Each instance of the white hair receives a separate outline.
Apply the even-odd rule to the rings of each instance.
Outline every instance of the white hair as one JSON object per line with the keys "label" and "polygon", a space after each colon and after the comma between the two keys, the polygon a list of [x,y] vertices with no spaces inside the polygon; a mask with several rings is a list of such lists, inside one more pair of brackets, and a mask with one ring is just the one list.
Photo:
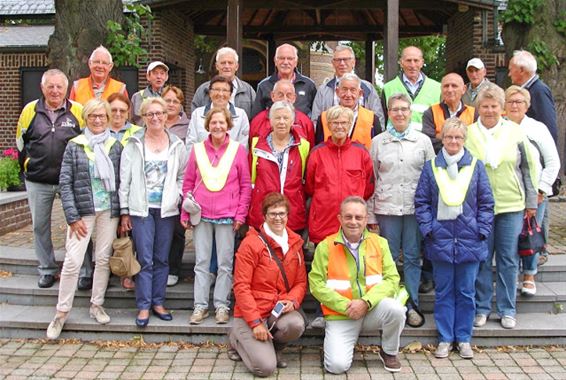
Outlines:
{"label": "white hair", "polygon": [[537,70],[537,62],[535,57],[529,52],[525,50],[517,50],[513,52],[513,64],[519,67],[524,69],[530,73],[535,74]]}
{"label": "white hair", "polygon": [[276,82],[273,88],[273,91],[275,91],[282,85],[290,85],[294,92],[295,92],[295,88],[293,82],[290,80],[285,79],[281,79]]}
{"label": "white hair", "polygon": [[341,78],[339,82],[338,87],[341,88],[342,83],[345,81],[353,81],[357,83],[357,86],[359,90],[361,87],[361,79],[354,73],[345,73]]}
{"label": "white hair", "polygon": [[292,119],[293,124],[294,123],[295,115],[295,109],[293,105],[290,102],[286,101],[275,101],[269,110],[269,119],[273,118],[275,112],[281,109],[284,109],[289,111],[291,115]]}
{"label": "white hair", "polygon": [[334,48],[334,53],[336,53],[344,51],[349,51],[351,54],[353,58],[355,58],[355,54],[353,50],[350,46],[344,45],[337,45],[335,49]]}
{"label": "white hair", "polygon": [[275,52],[275,57],[279,56],[278,55],[279,50],[284,47],[292,47],[292,48],[294,52],[295,58],[298,58],[298,49],[294,46],[290,44],[283,44],[278,47],[277,48]]}
{"label": "white hair", "polygon": [[219,61],[221,56],[229,54],[233,55],[234,58],[237,64],[239,62],[239,58],[237,53],[233,48],[227,47],[222,47],[217,51],[215,60],[216,60],[217,63]]}
{"label": "white hair", "polygon": [[64,77],[65,87],[68,88],[69,81],[65,73],[58,69],[49,69],[43,73],[41,80],[41,86],[44,86],[47,79],[47,77],[58,76]]}
{"label": "white hair", "polygon": [[93,60],[96,53],[99,52],[106,54],[109,59],[110,64],[111,63],[113,62],[111,52],[110,54],[109,50],[102,45],[101,45],[94,49],[90,56],[89,61],[91,61]]}

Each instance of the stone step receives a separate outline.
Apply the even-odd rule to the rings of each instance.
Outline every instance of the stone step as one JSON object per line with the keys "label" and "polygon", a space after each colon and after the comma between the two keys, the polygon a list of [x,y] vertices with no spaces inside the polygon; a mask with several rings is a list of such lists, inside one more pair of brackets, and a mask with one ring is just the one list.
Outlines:
{"label": "stone step", "polygon": [[[226,337],[231,325],[231,321],[225,325],[216,325],[212,316],[197,326],[189,325],[188,320],[190,312],[183,310],[173,310],[174,320],[169,322],[162,321],[152,316],[149,325],[144,329],[136,328],[134,321],[137,311],[133,309],[108,310],[112,322],[106,325],[100,325],[88,317],[88,308],[75,307],[70,314],[60,339],[76,339],[105,341],[110,340],[143,340],[147,342],[179,341],[195,343],[209,342],[227,343]],[[557,314],[545,313],[519,314],[516,328],[512,330],[503,329],[496,318],[492,317],[485,326],[474,331],[473,344],[481,346],[560,344],[566,344],[566,313]],[[45,338],[45,331],[55,312],[55,307],[0,304],[0,338]],[[402,345],[418,340],[424,344],[436,344],[437,334],[432,315],[426,314],[426,324],[420,328],[406,327],[402,334]],[[296,343],[307,345],[322,345],[324,330],[307,328],[304,336]],[[379,332],[373,333],[363,333],[359,343],[365,344],[380,344]]]}

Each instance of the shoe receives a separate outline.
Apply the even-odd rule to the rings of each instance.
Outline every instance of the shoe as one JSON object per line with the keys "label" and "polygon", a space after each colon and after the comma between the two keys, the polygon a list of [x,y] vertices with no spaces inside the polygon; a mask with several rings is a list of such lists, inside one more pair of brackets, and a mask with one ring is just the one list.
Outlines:
{"label": "shoe", "polygon": [[474,327],[482,327],[486,324],[488,319],[488,315],[482,314],[476,314],[473,324]]}
{"label": "shoe", "polygon": [[229,359],[233,361],[242,361],[241,357],[240,356],[236,350],[232,348],[229,348],[227,354]]}
{"label": "shoe", "polygon": [[95,319],[99,324],[105,324],[109,323],[111,319],[110,318],[102,306],[92,304],[89,310],[89,314],[91,318]]}
{"label": "shoe", "polygon": [[424,294],[431,292],[434,288],[434,284],[432,280],[422,281],[419,287],[418,292]]}
{"label": "shoe", "polygon": [[537,266],[543,266],[548,260],[548,254],[540,254],[538,258]]}
{"label": "shoe", "polygon": [[437,348],[434,353],[435,358],[447,358],[452,350],[452,344],[447,342],[440,342],[437,347]]}
{"label": "shoe", "polygon": [[423,318],[417,311],[413,309],[408,309],[407,314],[406,322],[409,326],[414,327],[421,327],[424,321]]}
{"label": "shoe", "polygon": [[281,350],[277,351],[276,349],[276,364],[277,368],[287,368],[289,363],[282,359],[282,352]]}
{"label": "shoe", "polygon": [[135,283],[131,277],[122,277],[121,280],[121,285],[124,289],[129,290],[134,290],[135,288]]}
{"label": "shoe", "polygon": [[384,369],[390,372],[399,372],[401,369],[401,364],[399,360],[397,355],[390,355],[386,353],[385,353],[383,349],[380,349],[378,356],[383,363],[384,365]]}
{"label": "shoe", "polygon": [[63,316],[55,316],[54,318],[48,326],[46,334],[47,338],[53,340],[58,338],[59,337],[66,320],[67,316],[67,315]]}
{"label": "shoe", "polygon": [[167,286],[170,287],[174,286],[178,283],[179,279],[179,276],[175,275],[168,275],[167,282]]}
{"label": "shoe", "polygon": [[41,288],[50,288],[54,285],[55,281],[55,276],[53,275],[40,275],[38,282],[38,287]]}
{"label": "shoe", "polygon": [[165,313],[161,313],[152,308],[151,310],[153,314],[163,321],[171,321],[173,318],[171,313],[166,311]]}
{"label": "shoe", "polygon": [[229,314],[229,309],[226,307],[221,307],[223,306],[216,308],[215,319],[217,324],[224,324],[228,323],[230,317]]}
{"label": "shoe", "polygon": [[190,324],[201,324],[204,319],[208,318],[209,314],[209,310],[203,307],[196,306],[190,318]]}
{"label": "shoe", "polygon": [[[522,287],[520,291],[522,296],[532,297],[532,296],[536,295],[536,283],[533,281],[523,281],[522,283]],[[532,287],[525,287],[525,285],[532,285]]]}
{"label": "shoe", "polygon": [[90,277],[80,277],[78,281],[78,286],[77,286],[79,290],[91,290],[92,288],[92,278]]}
{"label": "shoe", "polygon": [[458,349],[460,357],[464,358],[465,359],[473,359],[474,354],[470,343],[468,342],[462,342],[458,343]]}
{"label": "shoe", "polygon": [[318,317],[317,317],[310,322],[310,327],[313,328],[320,329],[324,329],[325,327],[325,321],[324,317],[320,316]]}
{"label": "shoe", "polygon": [[503,316],[501,319],[501,326],[506,329],[511,329],[515,328],[516,324],[516,320],[514,317],[508,316]]}

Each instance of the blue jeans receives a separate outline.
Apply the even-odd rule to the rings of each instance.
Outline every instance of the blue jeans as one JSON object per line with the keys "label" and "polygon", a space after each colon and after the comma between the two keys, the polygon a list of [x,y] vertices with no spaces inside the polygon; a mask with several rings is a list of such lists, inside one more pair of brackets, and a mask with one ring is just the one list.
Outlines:
{"label": "blue jeans", "polygon": [[[536,275],[538,271],[538,258],[541,253],[537,251],[534,255],[521,257],[522,273],[528,275]],[[548,202],[548,198],[545,198],[538,206],[536,214],[536,220],[539,226],[544,229],[543,225],[543,221],[547,208]],[[545,233],[545,239],[547,236]]]}
{"label": "blue jeans", "polygon": [[474,262],[457,264],[435,261],[433,263],[433,273],[435,285],[435,293],[434,316],[439,338],[439,342],[445,342],[449,343],[456,342],[470,342],[473,328],[473,322],[475,314],[475,283],[480,264],[479,262]]}
{"label": "blue jeans", "polygon": [[488,256],[485,262],[481,263],[476,285],[476,314],[490,315],[493,292],[493,284],[492,269],[493,257],[495,252],[496,284],[496,306],[498,315],[514,317],[516,313],[516,284],[519,266],[518,245],[518,238],[522,228],[524,211],[495,214],[493,230],[488,239]]}
{"label": "blue jeans", "polygon": [[141,266],[141,270],[136,276],[136,305],[139,310],[148,310],[153,306],[160,306],[164,304],[166,291],[167,277],[169,272],[168,259],[176,220],[179,216],[174,216],[163,218],[160,215],[161,209],[151,208],[147,217],[131,216],[132,228],[132,235],[137,254],[137,259]]}
{"label": "blue jeans", "polygon": [[413,301],[418,305],[418,291],[421,275],[421,254],[420,250],[421,236],[415,216],[416,215],[405,215],[401,216],[383,215],[376,214],[376,218],[378,222],[381,236],[385,238],[388,242],[393,259],[398,263],[401,249],[402,249],[404,259],[403,263],[404,281],[406,287]]}

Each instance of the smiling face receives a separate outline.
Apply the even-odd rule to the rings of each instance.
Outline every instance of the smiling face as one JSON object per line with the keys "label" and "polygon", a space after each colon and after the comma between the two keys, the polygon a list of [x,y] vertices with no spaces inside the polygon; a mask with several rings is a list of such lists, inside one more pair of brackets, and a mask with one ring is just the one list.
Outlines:
{"label": "smiling face", "polygon": [[216,61],[215,66],[217,70],[219,75],[225,77],[231,81],[233,80],[239,67],[239,65],[235,58],[233,54],[228,53],[220,56],[218,60]]}
{"label": "smiling face", "polygon": [[481,123],[487,128],[492,128],[498,123],[501,116],[502,110],[501,104],[497,100],[490,98],[484,98],[478,106],[478,111]]}
{"label": "smiling face", "polygon": [[460,103],[461,99],[464,94],[466,90],[464,82],[460,75],[452,73],[445,76],[442,80],[441,84],[441,88],[442,100],[450,106],[456,106]]}
{"label": "smiling face", "polygon": [[348,136],[348,133],[351,126],[351,122],[346,115],[342,114],[335,119],[328,121],[329,129],[331,133],[331,137],[333,141],[336,145],[340,145],[344,144]]}
{"label": "smiling face", "polygon": [[56,109],[62,106],[65,100],[67,91],[66,79],[63,75],[57,74],[46,76],[41,86],[42,93],[44,97],[48,107],[52,109]]}
{"label": "smiling face", "polygon": [[515,123],[520,124],[527,112],[529,107],[525,98],[520,92],[517,92],[512,95],[508,96],[505,103],[505,110],[507,117]]}
{"label": "smiling face", "polygon": [[288,220],[288,209],[284,206],[273,206],[268,208],[265,217],[265,221],[271,230],[273,232],[277,235],[281,236],[287,224]]}
{"label": "smiling face", "polygon": [[422,53],[419,48],[413,47],[408,47],[404,49],[401,57],[399,63],[405,75],[410,81],[415,82],[418,80],[421,71],[424,64],[424,61]]}
{"label": "smiling face", "polygon": [[367,226],[368,214],[366,207],[362,204],[357,202],[349,202],[342,205],[338,218],[344,235],[349,242],[354,243],[359,242],[366,227]]}
{"label": "smiling face", "polygon": [[275,65],[279,74],[284,77],[288,77],[292,76],[294,71],[297,66],[298,60],[295,49],[291,45],[285,44],[279,47],[276,52],[275,61]]}
{"label": "smiling face", "polygon": [[224,82],[216,82],[212,84],[212,85],[209,91],[209,95],[211,99],[213,106],[221,108],[226,107],[230,99],[231,93],[231,89],[229,84]]}
{"label": "smiling face", "polygon": [[275,85],[271,93],[271,97],[273,104],[277,101],[287,101],[294,105],[296,99],[296,95],[294,87],[292,83],[283,81],[278,81]]}
{"label": "smiling face", "polygon": [[104,132],[108,126],[108,116],[104,107],[100,107],[95,109],[87,116],[86,125],[89,130],[94,134],[99,134]]}
{"label": "smiling face", "polygon": [[335,52],[333,58],[332,63],[335,70],[335,75],[339,78],[343,76],[344,74],[353,72],[354,67],[356,62],[355,58],[349,50],[344,50]]}
{"label": "smiling face", "polygon": [[116,98],[110,105],[111,111],[111,119],[110,121],[113,129],[119,130],[126,124],[128,117],[129,113],[129,109],[128,104]]}
{"label": "smiling face", "polygon": [[293,120],[293,116],[290,110],[285,108],[281,108],[283,109],[278,109],[274,111],[272,117],[270,118],[270,122],[273,132],[276,136],[280,138],[284,138],[288,136],[292,125]]}
{"label": "smiling face", "polygon": [[339,99],[339,104],[344,107],[354,109],[358,104],[359,99],[362,94],[362,91],[359,84],[355,81],[342,79],[339,84],[336,90],[337,95]]}
{"label": "smiling face", "polygon": [[411,119],[411,113],[410,104],[405,101],[400,99],[397,99],[392,101],[389,107],[388,112],[388,116],[393,126],[397,131],[401,132],[405,131],[408,127]]}
{"label": "smiling face", "polygon": [[460,129],[454,128],[450,128],[444,131],[442,139],[443,146],[446,150],[449,155],[454,155],[460,152],[463,148],[465,140],[464,133]]}
{"label": "smiling face", "polygon": [[208,130],[212,139],[216,143],[223,143],[227,134],[228,128],[228,124],[224,114],[220,112],[216,112],[211,115],[210,121],[208,125]]}
{"label": "smiling face", "polygon": [[163,66],[157,66],[146,75],[149,83],[153,90],[156,91],[160,90],[168,80],[168,73]]}
{"label": "smiling face", "polygon": [[156,131],[161,130],[165,128],[166,114],[166,110],[158,103],[151,103],[147,108],[143,116],[143,120],[147,128]]}
{"label": "smiling face", "polygon": [[178,118],[181,111],[181,109],[182,105],[175,92],[171,90],[172,91],[167,91],[162,97],[165,101],[167,104],[167,114],[169,118]]}
{"label": "smiling face", "polygon": [[110,57],[105,52],[101,51],[96,51],[92,57],[89,61],[89,67],[91,75],[93,79],[96,83],[101,83],[107,80],[109,74],[113,67]]}

